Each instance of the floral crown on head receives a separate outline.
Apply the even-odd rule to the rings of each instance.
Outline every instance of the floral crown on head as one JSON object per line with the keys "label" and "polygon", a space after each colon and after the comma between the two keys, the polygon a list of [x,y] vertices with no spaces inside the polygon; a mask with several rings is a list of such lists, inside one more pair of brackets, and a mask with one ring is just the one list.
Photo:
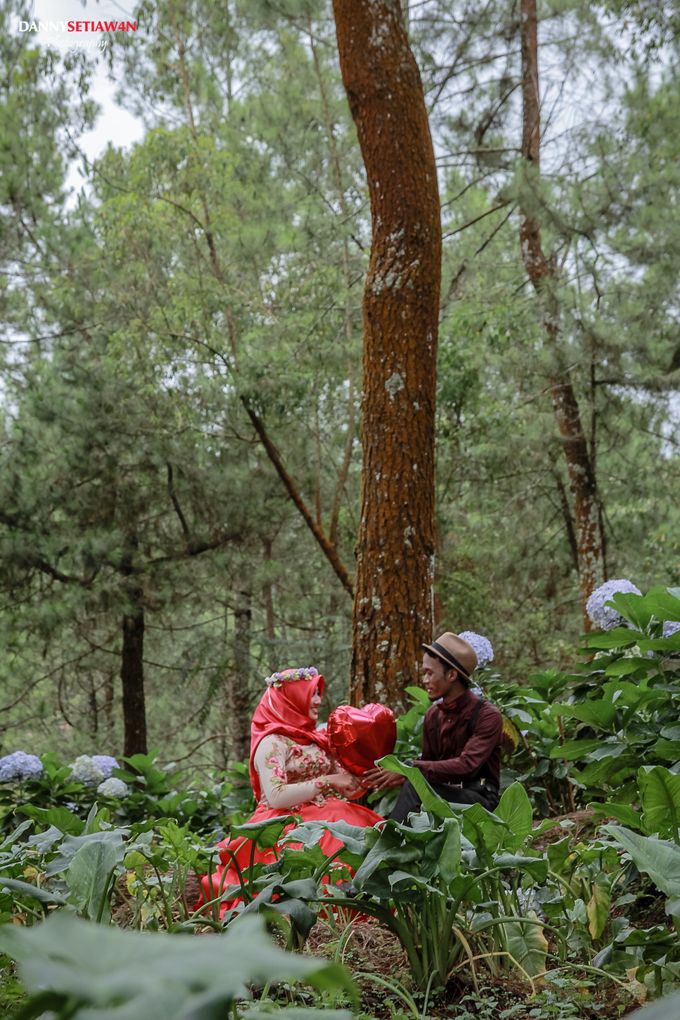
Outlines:
{"label": "floral crown on head", "polygon": [[285,682],[291,682],[301,680],[308,680],[313,679],[319,676],[318,670],[314,666],[291,669],[287,669],[282,671],[276,672],[265,678],[265,684],[269,687],[279,687]]}

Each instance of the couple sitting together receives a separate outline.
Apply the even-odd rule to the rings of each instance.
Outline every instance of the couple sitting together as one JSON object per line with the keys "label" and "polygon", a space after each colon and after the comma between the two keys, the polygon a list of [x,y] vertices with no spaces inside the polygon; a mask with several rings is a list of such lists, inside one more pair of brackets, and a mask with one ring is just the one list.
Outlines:
{"label": "couple sitting together", "polygon": [[[356,730],[363,722],[380,729],[380,754],[368,755],[371,760],[392,751],[396,732],[390,711],[381,706],[368,706],[363,711],[342,706],[333,713],[326,729],[316,727],[325,679],[312,667],[285,670],[266,678],[266,688],[255,711],[251,725],[250,780],[258,804],[249,822],[253,823],[291,813],[305,820],[338,821],[367,827],[383,820],[379,814],[353,801],[372,789],[384,791],[401,785],[396,805],[388,817],[403,823],[421,802],[410,782],[375,765],[362,765],[353,751],[371,729]],[[478,657],[470,644],[456,634],[446,633],[430,644],[423,645],[423,685],[434,703],[424,717],[422,757],[410,763],[419,769],[438,794],[450,802],[468,804],[477,802],[489,810],[496,808],[499,796],[502,717],[497,707],[473,694],[469,688]],[[277,858],[273,848],[253,852],[251,841],[242,837],[220,842],[220,863],[213,875],[202,878],[204,903],[240,881],[234,863],[243,872],[253,860],[267,864]],[[319,844],[326,855],[332,855],[342,844],[327,831]]]}

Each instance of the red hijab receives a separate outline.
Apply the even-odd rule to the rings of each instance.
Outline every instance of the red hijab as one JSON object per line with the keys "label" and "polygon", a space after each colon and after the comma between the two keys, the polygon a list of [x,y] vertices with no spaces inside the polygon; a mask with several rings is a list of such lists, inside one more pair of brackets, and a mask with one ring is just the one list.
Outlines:
{"label": "red hijab", "polygon": [[326,732],[316,730],[314,721],[309,714],[311,699],[316,690],[323,694],[325,682],[323,676],[316,673],[308,678],[296,679],[285,679],[303,670],[287,669],[273,676],[282,678],[266,688],[254,713],[251,725],[251,743],[249,769],[251,785],[258,802],[261,795],[259,777],[254,766],[254,756],[262,739],[271,734],[284,735],[303,745],[314,743],[325,750],[329,749]]}

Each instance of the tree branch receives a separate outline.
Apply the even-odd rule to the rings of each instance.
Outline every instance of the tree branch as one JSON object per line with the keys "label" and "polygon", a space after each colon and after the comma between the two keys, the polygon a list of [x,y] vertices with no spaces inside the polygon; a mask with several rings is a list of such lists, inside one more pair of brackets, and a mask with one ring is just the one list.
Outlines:
{"label": "tree branch", "polygon": [[353,598],[353,586],[346,568],[339,558],[336,548],[329,541],[322,528],[314,519],[304,500],[287,471],[275,446],[268,434],[262,420],[252,407],[246,396],[241,396],[241,401],[270,459],[294,504],[298,509],[341,583],[349,595]]}

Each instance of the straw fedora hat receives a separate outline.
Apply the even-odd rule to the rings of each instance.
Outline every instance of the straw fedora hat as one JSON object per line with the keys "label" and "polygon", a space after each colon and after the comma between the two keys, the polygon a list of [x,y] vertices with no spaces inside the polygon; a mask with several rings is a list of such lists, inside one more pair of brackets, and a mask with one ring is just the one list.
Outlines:
{"label": "straw fedora hat", "polygon": [[448,668],[455,668],[463,680],[469,682],[477,664],[477,656],[473,648],[468,642],[451,632],[446,632],[429,644],[423,644],[421,647],[430,654],[440,659]]}

